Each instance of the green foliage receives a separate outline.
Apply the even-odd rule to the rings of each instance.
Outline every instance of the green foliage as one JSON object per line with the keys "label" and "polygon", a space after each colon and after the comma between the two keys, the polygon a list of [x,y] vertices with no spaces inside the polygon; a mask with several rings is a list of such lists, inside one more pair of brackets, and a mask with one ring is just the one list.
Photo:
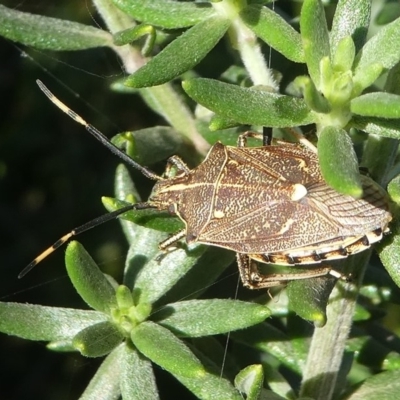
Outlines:
{"label": "green foliage", "polygon": [[[117,134],[112,141],[141,165],[157,163],[176,153],[195,165],[201,162],[211,142],[233,143],[237,137],[236,125],[270,126],[280,139],[288,134],[282,128],[315,126],[321,170],[326,182],[339,192],[358,198],[362,195],[359,159],[378,183],[387,186],[392,201],[394,221],[390,233],[377,247],[379,255],[390,276],[370,258],[370,250],[333,266],[353,279],[334,285],[333,277],[291,282],[272,299],[264,294],[248,302],[223,298],[223,285],[216,285],[222,296],[208,295],[207,290],[234,260],[231,251],[201,245],[185,246],[160,255],[158,244],[184,227],[182,222],[168,214],[147,209],[129,211],[120,218],[129,247],[121,285],[104,274],[79,242],[69,243],[65,259],[68,275],[76,291],[91,310],[0,302],[0,332],[31,340],[49,342],[48,347],[55,351],[77,351],[87,357],[105,357],[80,399],[159,399],[153,364],[161,367],[199,398],[232,399],[355,399],[395,398],[398,392],[400,347],[387,327],[376,328],[376,310],[383,314],[388,303],[398,303],[400,282],[399,173],[398,141],[400,137],[400,18],[389,19],[389,4],[382,4],[376,34],[366,37],[371,21],[371,0],[339,0],[332,21],[328,21],[322,0],[304,0],[298,15],[300,33],[280,7],[282,2],[234,0],[206,1],[145,0],[93,0],[106,25],[105,30],[70,21],[26,13],[0,5],[0,36],[34,48],[57,51],[107,47],[119,56],[128,76],[112,85],[117,92],[140,94],[148,106],[169,124]],[[125,167],[119,165],[115,178],[115,198],[102,198],[109,212],[141,199]],[[262,48],[266,44],[279,54],[278,73],[269,66]],[[229,334],[234,345],[224,353],[224,344],[211,336]],[[183,78],[182,90],[170,82]],[[376,353],[372,356],[367,352],[372,343]],[[299,63],[305,64],[308,74],[299,69]],[[230,65],[218,57],[221,50]],[[234,62],[229,55],[234,52],[238,57]],[[221,375],[221,360],[226,368]],[[194,113],[192,100],[198,104]]]}

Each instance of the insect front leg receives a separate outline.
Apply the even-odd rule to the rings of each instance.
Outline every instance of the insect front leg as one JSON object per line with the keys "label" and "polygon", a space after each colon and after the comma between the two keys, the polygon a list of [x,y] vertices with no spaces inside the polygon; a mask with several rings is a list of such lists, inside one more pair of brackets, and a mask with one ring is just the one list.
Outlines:
{"label": "insect front leg", "polygon": [[347,278],[340,273],[329,266],[317,268],[310,270],[294,273],[287,273],[281,274],[275,273],[266,275],[259,272],[256,262],[247,255],[237,253],[237,262],[243,285],[251,289],[262,289],[282,285],[290,281],[295,280],[306,279],[329,275],[331,275],[338,279],[348,280]]}
{"label": "insect front leg", "polygon": [[173,250],[177,247],[173,245],[186,235],[186,228],[179,231],[165,240],[160,243],[159,244],[159,249],[164,252],[172,251]]}
{"label": "insect front leg", "polygon": [[167,162],[165,173],[166,176],[169,177],[171,176],[171,170],[174,166],[177,170],[177,174],[183,173],[183,175],[188,175],[190,171],[189,167],[187,166],[181,158],[175,155],[169,158]]}

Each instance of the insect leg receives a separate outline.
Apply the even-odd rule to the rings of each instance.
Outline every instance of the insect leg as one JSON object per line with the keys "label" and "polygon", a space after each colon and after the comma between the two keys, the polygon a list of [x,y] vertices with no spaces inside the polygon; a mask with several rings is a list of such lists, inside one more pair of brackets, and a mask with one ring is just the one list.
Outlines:
{"label": "insect leg", "polygon": [[171,168],[174,166],[180,171],[184,172],[185,176],[189,174],[190,170],[180,157],[179,157],[175,155],[171,157],[170,157],[167,162],[166,169],[165,173],[167,177],[170,175]]}
{"label": "insect leg", "polygon": [[273,135],[272,128],[270,127],[263,127],[263,131],[262,135],[263,139],[263,146],[268,146],[272,144],[272,133]]}
{"label": "insect leg", "polygon": [[318,268],[314,268],[310,270],[294,273],[286,273],[280,274],[276,273],[267,275],[259,273],[256,262],[247,255],[238,253],[237,258],[239,270],[244,286],[245,286],[251,289],[259,289],[272,287],[282,285],[290,281],[313,278],[322,276],[331,275],[337,279],[348,280],[346,276],[328,266]]}
{"label": "insect leg", "polygon": [[263,141],[263,135],[256,132],[251,131],[247,131],[240,135],[239,135],[237,143],[237,147],[246,147],[247,139],[249,137],[258,139]]}
{"label": "insect leg", "polygon": [[159,249],[163,251],[167,251],[171,246],[181,239],[186,235],[186,228],[185,228],[176,233],[160,243],[159,245]]}

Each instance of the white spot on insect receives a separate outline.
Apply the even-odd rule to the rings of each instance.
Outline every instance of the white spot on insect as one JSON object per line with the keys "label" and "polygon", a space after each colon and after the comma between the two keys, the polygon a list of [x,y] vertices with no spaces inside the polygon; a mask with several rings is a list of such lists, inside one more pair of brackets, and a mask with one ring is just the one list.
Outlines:
{"label": "white spot on insect", "polygon": [[291,200],[296,201],[298,201],[305,197],[307,194],[307,189],[302,184],[298,184],[293,185],[293,192],[291,196]]}
{"label": "white spot on insect", "polygon": [[278,233],[280,235],[281,235],[287,232],[295,221],[294,220],[294,219],[289,218],[291,219],[288,219]]}
{"label": "white spot on insect", "polygon": [[215,210],[214,213],[214,217],[218,219],[222,218],[226,215],[225,214],[222,210]]}

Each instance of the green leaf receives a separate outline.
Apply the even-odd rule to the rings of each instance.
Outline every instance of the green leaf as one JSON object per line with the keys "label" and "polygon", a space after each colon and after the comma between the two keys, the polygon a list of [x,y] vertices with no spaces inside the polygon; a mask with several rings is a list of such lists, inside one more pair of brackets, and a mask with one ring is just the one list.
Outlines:
{"label": "green leaf", "polygon": [[267,8],[260,5],[250,5],[243,9],[240,13],[244,23],[261,39],[290,60],[300,63],[304,62],[304,55],[302,47],[301,35],[296,31],[280,16],[275,12]]}
{"label": "green leaf", "polygon": [[112,37],[109,33],[99,29],[79,23],[17,11],[0,5],[0,35],[17,42],[40,49],[53,50],[57,51],[62,50],[80,50],[104,46],[112,46]]}
{"label": "green leaf", "polygon": [[350,36],[346,36],[341,39],[337,45],[336,51],[332,54],[332,64],[333,68],[337,71],[343,71],[343,72],[351,70],[354,61],[355,53],[355,48],[353,40]]}
{"label": "green leaf", "polygon": [[139,272],[135,282],[135,289],[140,290],[140,302],[149,303],[153,303],[159,299],[169,290],[175,285],[177,281],[189,271],[205,251],[208,247],[201,245],[195,245],[190,251],[185,249],[175,249],[151,260]]}
{"label": "green leaf", "polygon": [[308,108],[304,100],[299,98],[277,94],[266,91],[253,88],[245,88],[220,82],[212,79],[199,78],[186,81],[182,84],[185,91],[196,101],[212,111],[226,118],[229,118],[242,124],[267,126],[276,127],[290,127],[309,124],[315,121],[314,115]]}
{"label": "green leaf", "polygon": [[391,236],[383,240],[377,247],[380,258],[385,268],[396,285],[400,287],[400,234],[399,236],[400,228],[398,220],[395,225],[391,227],[393,231]]}
{"label": "green leaf", "polygon": [[[157,230],[163,232],[174,233],[182,229],[184,225],[182,221],[176,217],[172,216],[168,212],[151,209],[145,209],[141,210],[134,210],[124,213],[120,218],[134,223],[147,228]],[[102,199],[103,204],[106,208],[110,212],[121,208],[130,204],[130,203],[116,199],[104,197]]]}
{"label": "green leaf", "polygon": [[141,53],[145,56],[150,56],[150,54],[153,49],[156,38],[156,31],[154,27],[150,25],[141,24],[141,25],[126,29],[118,32],[113,35],[113,41],[115,45],[120,46],[131,43],[141,38],[141,37],[145,37],[144,43],[142,47]]}
{"label": "green leaf", "polygon": [[303,93],[304,99],[309,108],[319,113],[328,113],[332,110],[328,101],[316,88],[312,80],[307,76],[300,76],[295,79],[295,84],[302,89]]}
{"label": "green leaf", "polygon": [[343,400],[392,400],[396,398],[400,390],[400,370],[393,371],[388,371],[379,373],[367,379],[356,389],[348,396],[343,397]]}
{"label": "green leaf", "polygon": [[115,5],[123,11],[135,19],[145,23],[168,29],[172,29],[188,27],[199,23],[205,19],[213,16],[215,12],[209,3],[193,3],[164,0],[143,0],[139,1],[125,0],[112,0]]}
{"label": "green leaf", "polygon": [[[390,171],[397,156],[399,144],[398,140],[392,139],[370,134],[364,148],[361,164],[367,168],[369,176],[384,187],[387,185],[387,178],[390,173]],[[379,157],[375,156],[379,153]]]}
{"label": "green leaf", "polygon": [[[116,197],[123,200],[128,199],[132,202],[137,202],[141,200],[133,181],[128,170],[124,164],[119,164],[116,170],[114,184],[114,192]],[[138,229],[145,229],[122,219],[124,218],[119,218],[120,222],[126,238],[129,244],[134,240],[137,234]],[[112,200],[109,201],[102,198],[102,202],[114,204]]]}
{"label": "green leaf", "polygon": [[208,399],[213,398],[218,399],[241,400],[242,398],[229,381],[223,378],[216,373],[210,373],[205,370],[199,360],[189,349],[183,342],[176,337],[168,330],[154,323],[148,321],[139,325],[132,333],[132,341],[139,351],[152,361],[171,373],[200,399]]}
{"label": "green leaf", "polygon": [[384,137],[392,138],[396,139],[400,139],[400,134],[399,123],[397,120],[393,120],[380,118],[365,117],[354,115],[348,126],[358,129],[367,133],[378,135]]}
{"label": "green leaf", "polygon": [[372,93],[368,93],[353,99],[350,104],[351,111],[355,114],[364,116],[368,116],[384,118],[400,118],[400,95],[393,94],[389,93],[379,92]]}
{"label": "green leaf", "polygon": [[111,141],[119,147],[126,147],[126,152],[137,162],[142,165],[153,164],[167,159],[178,151],[183,142],[182,137],[173,128],[165,126],[157,126],[149,128],[143,129],[131,132],[126,132],[116,135]]}
{"label": "green leaf", "polygon": [[330,50],[328,29],[323,6],[320,0],[305,0],[301,10],[300,23],[300,27],[306,63],[308,68],[309,73],[316,87],[320,88],[320,61],[325,57],[330,57]]}
{"label": "green leaf", "polygon": [[[219,334],[229,332],[234,330],[243,329],[261,322],[270,316],[270,311],[264,306],[258,304],[226,299],[211,299],[209,300],[195,300],[183,301],[173,304],[169,304],[156,313],[154,316],[160,324],[172,330],[181,336],[196,337]],[[200,315],[204,323],[198,324]]]}
{"label": "green leaf", "polygon": [[124,338],[122,334],[112,322],[105,321],[89,326],[78,333],[73,339],[73,346],[83,355],[89,357],[100,357],[109,353],[121,343]]}
{"label": "green leaf", "polygon": [[73,241],[67,246],[65,257],[66,266],[68,274],[75,288],[84,301],[91,307],[98,311],[109,312],[110,308],[115,304],[115,290],[109,281],[104,275],[93,260],[80,243]]}
{"label": "green leaf", "polygon": [[301,317],[307,320],[314,322],[315,326],[320,327],[324,326],[327,320],[326,313],[326,309],[329,296],[336,282],[334,278],[329,278],[325,276],[316,278],[288,282],[287,291],[287,295],[289,299],[289,308],[295,312]]}
{"label": "green leaf", "polygon": [[392,200],[393,201],[400,205],[400,175],[398,175],[393,179],[392,179],[390,183],[388,185],[387,190]]}
{"label": "green leaf", "polygon": [[159,399],[154,373],[151,363],[148,359],[141,356],[136,350],[124,344],[122,357],[119,360],[121,368],[121,381],[120,379],[122,399],[127,400],[155,400]]}
{"label": "green leaf", "polygon": [[88,400],[111,399],[119,399],[121,394],[120,383],[120,377],[122,372],[121,363],[121,359],[123,355],[125,344],[122,344],[112,351],[103,361],[83,393],[78,400]]}
{"label": "green leaf", "polygon": [[346,131],[340,128],[332,126],[327,126],[320,132],[318,143],[318,152],[321,170],[323,176],[325,180],[329,185],[340,193],[349,195],[355,198],[360,198],[363,192],[360,179],[357,157],[354,151],[352,142]]}
{"label": "green leaf", "polygon": [[336,53],[336,47],[341,40],[350,35],[355,45],[356,52],[360,50],[364,44],[367,34],[370,20],[371,8],[371,0],[347,0],[345,1],[339,1],[336,8],[330,33],[330,43],[332,55]]}
{"label": "green leaf", "polygon": [[357,74],[353,76],[353,82],[354,86],[353,93],[353,97],[355,97],[362,93],[364,89],[372,85],[378,78],[382,74],[383,70],[383,66],[380,62],[366,65],[362,72]]}
{"label": "green leaf", "polygon": [[205,374],[204,367],[198,359],[189,349],[185,344],[167,329],[160,326],[150,321],[145,321],[132,330],[131,334],[131,338],[134,345],[138,350],[153,362],[174,375],[184,376],[193,378],[200,377]]}
{"label": "green leaf", "polygon": [[264,352],[269,353],[277,358],[282,364],[299,373],[301,372],[305,362],[307,354],[306,352],[299,352],[294,347],[288,336],[272,325],[264,322],[263,323],[250,327],[245,330],[237,331],[232,332],[230,336],[241,343]]}
{"label": "green leaf", "polygon": [[128,252],[125,263],[124,278],[124,284],[133,290],[135,280],[140,271],[142,270],[151,259],[158,257],[162,254],[159,249],[159,243],[166,239],[165,233],[149,229],[133,224],[126,222],[133,226],[132,235]]}
{"label": "green leaf", "polygon": [[79,310],[64,308],[50,307],[38,305],[11,303],[13,302],[5,303],[0,302],[0,331],[7,334],[16,336],[31,340],[56,341],[71,339],[80,331],[91,325],[104,321],[107,317],[102,313],[96,311],[86,310]]}
{"label": "green leaf", "polygon": [[179,301],[183,299],[190,299],[197,298],[209,288],[229,265],[233,264],[235,255],[232,251],[213,246],[209,246],[196,263],[158,302],[158,305],[171,303]]}
{"label": "green leaf", "polygon": [[137,88],[160,85],[173,79],[197,65],[211,50],[218,42],[226,32],[230,24],[230,20],[217,16],[204,20],[188,30],[172,42],[153,58],[149,62],[127,78],[125,85]]}
{"label": "green leaf", "polygon": [[[220,132],[218,132],[214,133],[216,131],[222,130],[226,130],[230,128],[234,128],[239,126],[240,124],[236,121],[235,120],[226,118],[216,114],[214,114],[211,118],[210,123],[208,128],[211,136],[213,132],[215,136],[220,134]],[[207,136],[203,135],[210,144],[214,144],[216,141],[214,138],[210,140]],[[230,145],[235,145],[237,141],[237,139],[238,134],[236,129],[235,128],[236,134],[235,132],[236,140],[236,141],[231,141]],[[224,140],[224,144],[229,144],[225,142]]]}
{"label": "green leaf", "polygon": [[376,17],[374,22],[378,25],[385,25],[391,22],[397,18],[400,17],[400,4],[396,1],[391,1],[389,0],[382,4],[381,8]]}
{"label": "green leaf", "polygon": [[400,18],[396,19],[396,20],[380,29],[377,34],[370,39],[359,52],[356,58],[356,66],[354,80],[359,81],[358,75],[362,76],[366,68],[367,68],[372,64],[381,64],[385,69],[389,69],[399,62],[400,58]]}
{"label": "green leaf", "polygon": [[264,377],[262,365],[250,365],[242,370],[236,375],[235,380],[235,387],[242,393],[246,393],[246,399],[251,400],[258,400],[260,397],[264,382]]}

